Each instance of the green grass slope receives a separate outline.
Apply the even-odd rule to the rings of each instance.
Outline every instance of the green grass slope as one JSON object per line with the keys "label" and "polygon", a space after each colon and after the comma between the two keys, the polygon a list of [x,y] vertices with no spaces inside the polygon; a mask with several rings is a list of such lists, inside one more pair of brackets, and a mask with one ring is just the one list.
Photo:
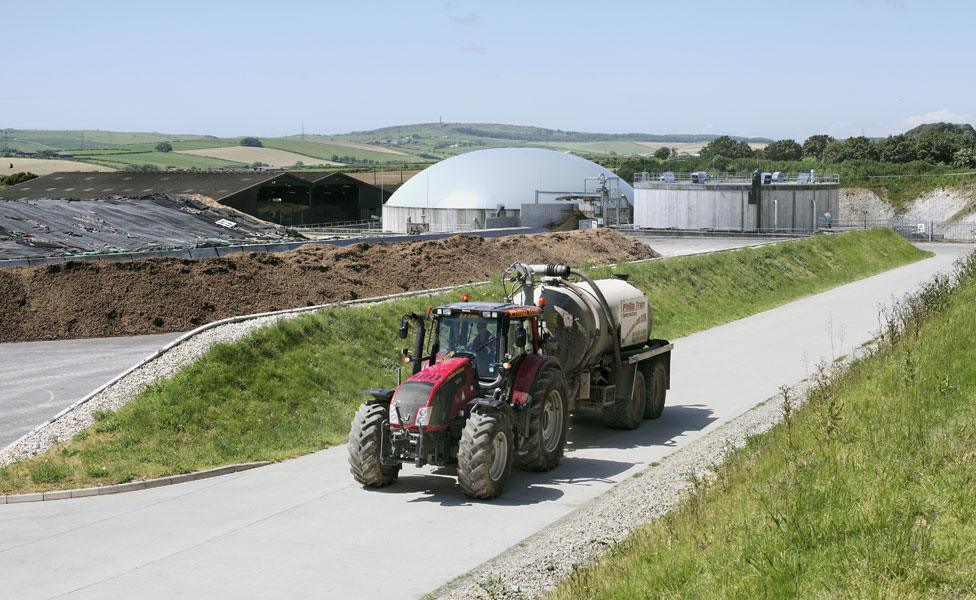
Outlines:
{"label": "green grass slope", "polygon": [[[401,340],[396,337],[397,321],[402,314],[457,299],[461,291],[429,297],[403,299],[367,307],[334,307],[265,328],[236,343],[219,345],[168,380],[158,382],[117,413],[101,415],[95,426],[40,456],[0,469],[0,493],[78,487],[148,478],[224,464],[256,460],[280,460],[344,442],[352,414],[361,401],[361,390],[395,384]],[[655,337],[674,338],[752,314],[810,294],[923,258],[928,256],[887,229],[819,237],[751,249],[617,266],[614,270],[631,274],[631,282],[647,291],[655,309]],[[498,298],[498,285],[468,288],[473,300]],[[605,275],[610,269],[598,266],[593,275]]]}
{"label": "green grass slope", "polygon": [[769,433],[752,439],[709,479],[699,483],[679,507],[642,528],[594,566],[577,572],[551,596],[556,599],[705,598],[966,598],[976,597],[976,501],[976,346],[971,338],[976,318],[976,256],[971,256],[955,292],[945,280],[938,281],[886,318],[888,334],[878,353],[833,378],[820,377],[808,403]]}

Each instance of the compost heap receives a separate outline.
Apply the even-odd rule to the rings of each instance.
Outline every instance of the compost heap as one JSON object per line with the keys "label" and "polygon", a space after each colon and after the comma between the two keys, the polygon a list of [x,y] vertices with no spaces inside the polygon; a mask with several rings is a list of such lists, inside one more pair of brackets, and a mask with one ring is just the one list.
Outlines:
{"label": "compost heap", "polygon": [[611,230],[584,231],[512,236],[492,239],[463,235],[433,241],[361,244],[344,247],[312,245],[288,252],[264,254],[252,253],[197,260],[158,258],[112,263],[69,262],[46,266],[0,269],[0,342],[134,335],[188,330],[221,318],[485,280],[516,261],[537,263],[558,262],[572,264],[655,257],[653,250],[630,237]]}

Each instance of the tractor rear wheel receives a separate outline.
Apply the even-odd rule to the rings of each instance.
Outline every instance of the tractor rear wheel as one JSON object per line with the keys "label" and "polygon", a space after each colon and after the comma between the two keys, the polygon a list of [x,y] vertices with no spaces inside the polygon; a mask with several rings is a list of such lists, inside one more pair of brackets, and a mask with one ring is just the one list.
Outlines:
{"label": "tractor rear wheel", "polygon": [[469,497],[488,500],[501,494],[510,475],[514,456],[514,444],[511,420],[504,414],[492,409],[482,409],[471,413],[464,427],[459,445],[458,462],[458,480],[463,492]]}
{"label": "tractor rear wheel", "polygon": [[388,424],[388,405],[366,402],[358,410],[352,421],[348,447],[350,470],[356,481],[367,487],[382,487],[390,485],[397,480],[402,464],[382,465],[381,456],[382,437]]}
{"label": "tractor rear wheel", "polygon": [[662,362],[658,361],[654,361],[650,367],[644,372],[649,384],[644,414],[644,419],[657,419],[662,415],[665,405],[667,390],[667,370]]}
{"label": "tractor rear wheel", "polygon": [[515,466],[520,469],[531,471],[547,471],[556,467],[563,455],[569,424],[568,396],[561,372],[557,369],[550,367],[542,370],[534,383],[530,394],[533,404],[529,409],[528,422],[528,437],[520,447],[515,457]]}
{"label": "tractor rear wheel", "polygon": [[646,387],[644,373],[638,369],[636,373],[631,398],[622,399],[618,398],[613,404],[603,410],[603,419],[606,425],[612,428],[633,430],[639,426],[644,416],[646,399]]}

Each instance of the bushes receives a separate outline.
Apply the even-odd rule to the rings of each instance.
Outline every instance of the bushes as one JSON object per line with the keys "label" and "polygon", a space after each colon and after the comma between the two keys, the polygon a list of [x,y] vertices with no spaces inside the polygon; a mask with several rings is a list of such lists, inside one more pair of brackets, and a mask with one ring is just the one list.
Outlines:
{"label": "bushes", "polygon": [[240,140],[239,145],[249,147],[263,147],[261,140],[255,137],[245,137]]}
{"label": "bushes", "polygon": [[776,141],[766,146],[762,152],[763,157],[773,160],[780,160],[795,161],[799,160],[804,156],[803,147],[794,140],[790,139],[786,139]]}
{"label": "bushes", "polygon": [[128,165],[124,168],[124,171],[131,172],[152,173],[159,172],[160,168],[156,165],[152,164],[134,164]]}
{"label": "bushes", "polygon": [[0,176],[0,186],[11,186],[39,177],[31,172],[19,172],[5,176]]}

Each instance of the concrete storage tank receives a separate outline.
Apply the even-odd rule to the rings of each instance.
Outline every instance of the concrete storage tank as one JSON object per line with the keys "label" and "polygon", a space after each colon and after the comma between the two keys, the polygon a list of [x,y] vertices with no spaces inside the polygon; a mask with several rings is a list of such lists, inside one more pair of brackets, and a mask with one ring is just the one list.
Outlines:
{"label": "concrete storage tank", "polygon": [[698,174],[652,173],[639,173],[635,175],[634,225],[641,228],[701,231],[763,232],[784,231],[811,231],[827,225],[826,213],[836,220],[839,208],[839,175],[809,172],[796,174],[760,174],[760,182],[754,191],[753,174]]}
{"label": "concrete storage tank", "polygon": [[545,213],[548,207],[557,217],[560,210],[573,206],[571,202],[555,200],[559,196],[585,195],[601,177],[614,183],[614,192],[631,207],[633,200],[633,188],[600,165],[568,153],[536,148],[497,148],[471,152],[452,157],[431,166],[414,176],[398,189],[383,206],[383,228],[388,231],[407,232],[407,221],[413,224],[424,223],[433,231],[453,231],[468,228],[484,228],[491,220],[495,226],[540,225],[545,223],[526,223],[520,218],[523,205],[531,205],[535,212]]}

